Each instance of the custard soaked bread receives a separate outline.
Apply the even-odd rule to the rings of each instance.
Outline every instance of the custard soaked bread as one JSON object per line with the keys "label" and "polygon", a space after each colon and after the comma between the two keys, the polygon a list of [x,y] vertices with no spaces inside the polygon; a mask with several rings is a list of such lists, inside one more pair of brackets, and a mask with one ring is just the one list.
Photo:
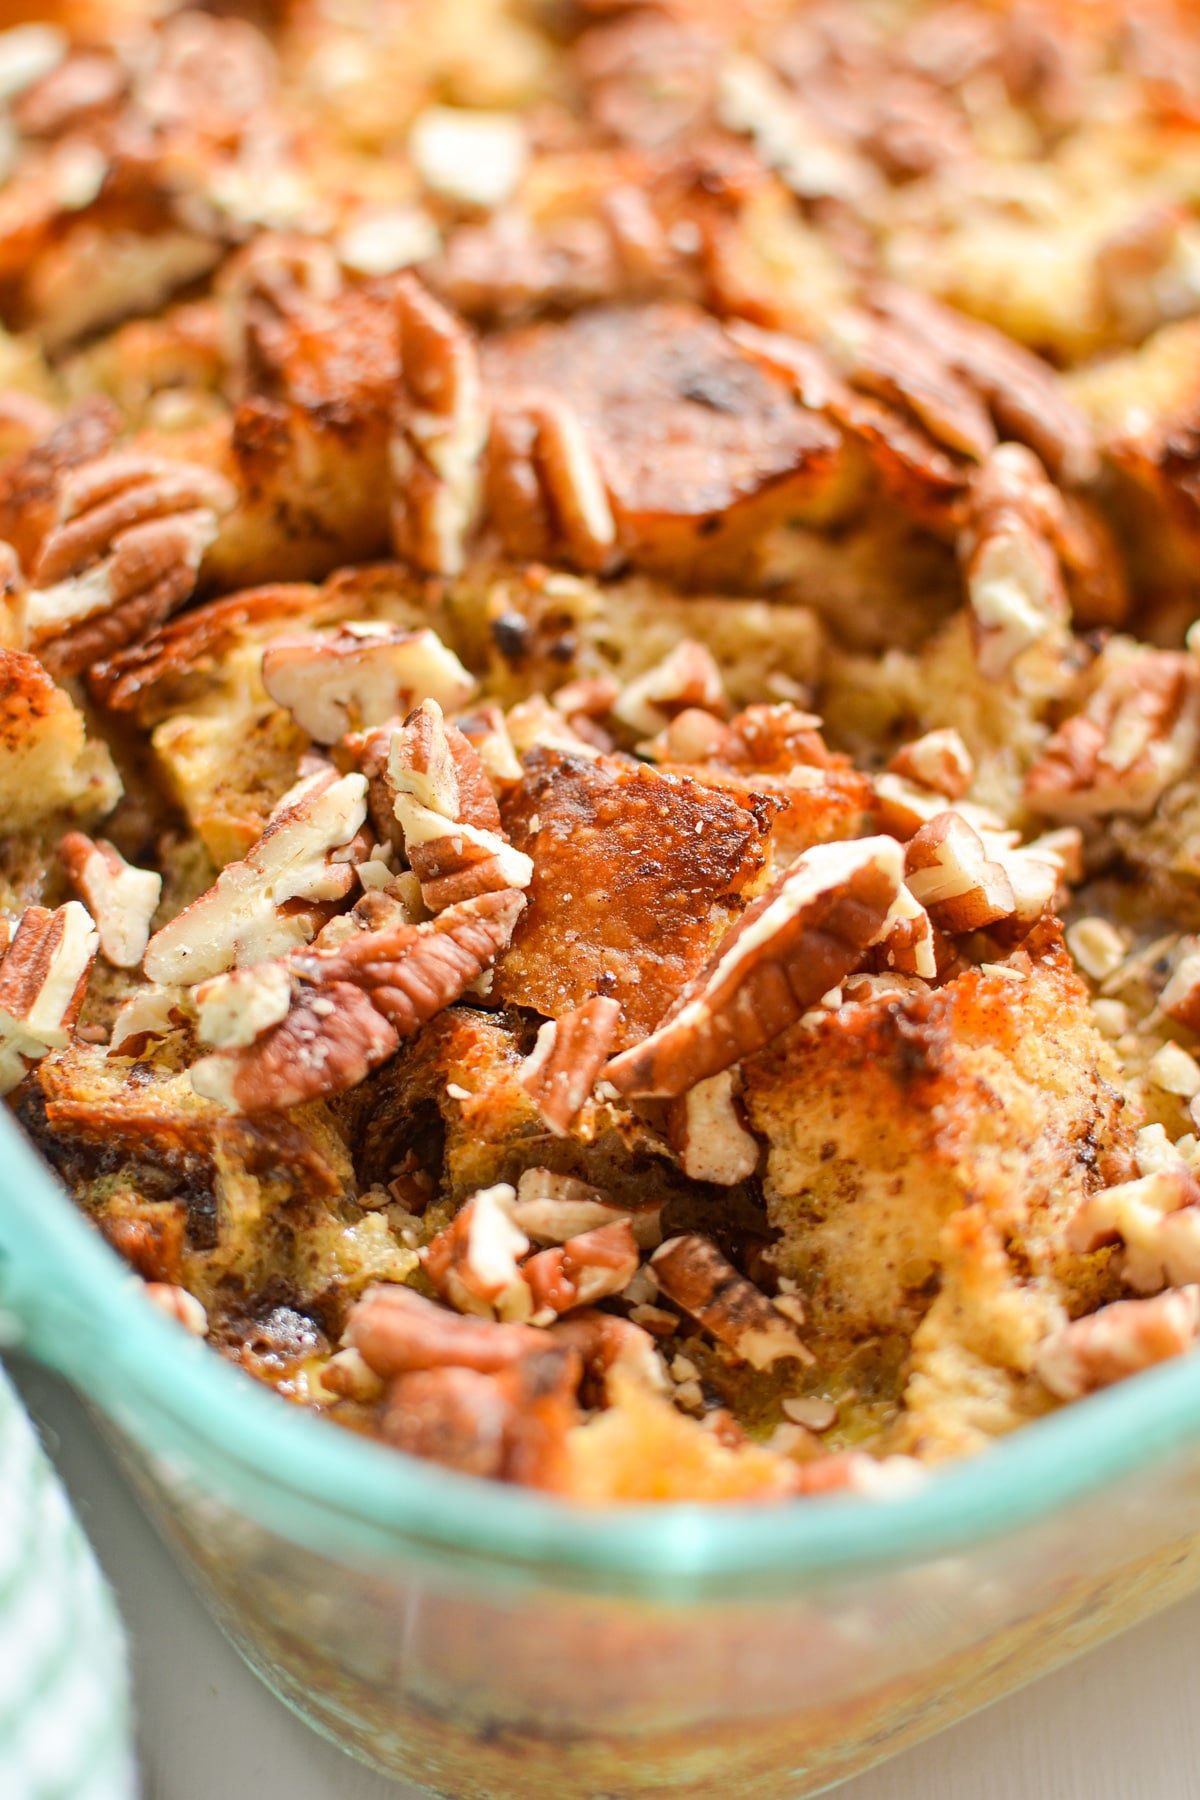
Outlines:
{"label": "custard soaked bread", "polygon": [[1196,658],[1200,35],[1185,6],[961,3],[532,5],[490,0],[335,10],[306,0],[250,11],[66,0],[0,36],[5,180],[0,215],[0,1075],[15,1114],[155,1304],[285,1398],[413,1456],[580,1500],[797,1498],[838,1489],[878,1493],[1192,1345],[1200,1330],[1200,663]]}

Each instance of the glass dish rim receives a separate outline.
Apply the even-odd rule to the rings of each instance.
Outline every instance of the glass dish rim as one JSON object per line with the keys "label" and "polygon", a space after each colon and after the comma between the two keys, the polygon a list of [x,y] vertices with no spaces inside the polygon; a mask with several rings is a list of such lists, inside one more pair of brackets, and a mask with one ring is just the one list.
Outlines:
{"label": "glass dish rim", "polygon": [[270,1492],[273,1515],[304,1539],[345,1536],[375,1555],[427,1553],[650,1597],[719,1598],[766,1583],[775,1591],[873,1566],[912,1562],[954,1552],[1033,1523],[1193,1443],[1200,1444],[1200,1384],[1195,1357],[1184,1356],[1023,1427],[988,1449],[888,1498],[826,1497],[775,1503],[573,1505],[532,1491],[481,1482],[353,1436],[272,1395],[147,1304],[124,1264],[84,1220],[56,1176],[8,1116],[0,1122],[0,1306],[9,1313],[7,1338],[56,1367],[87,1395],[96,1355],[127,1384],[123,1403],[99,1402],[134,1439],[152,1440],[152,1429],[137,1407],[147,1401],[174,1425],[174,1438],[193,1449],[192,1466],[222,1467],[226,1500],[254,1518],[260,1511],[248,1496]]}

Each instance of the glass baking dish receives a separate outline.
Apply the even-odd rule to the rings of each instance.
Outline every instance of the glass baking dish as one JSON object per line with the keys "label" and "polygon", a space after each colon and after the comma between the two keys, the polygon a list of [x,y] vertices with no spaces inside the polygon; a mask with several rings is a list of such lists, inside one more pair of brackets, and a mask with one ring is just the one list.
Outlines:
{"label": "glass baking dish", "polygon": [[1029,1426],[990,1451],[892,1500],[820,1499],[775,1506],[571,1508],[529,1492],[484,1485],[360,1440],[280,1402],[158,1314],[7,1118],[0,1121],[0,1300],[7,1337],[66,1374],[94,1403],[142,1500],[227,1633],[266,1682],[311,1724],[363,1760],[442,1795],[532,1800],[701,1795],[773,1800],[816,1793],[959,1718],[1200,1584],[1200,1366],[1186,1358]]}

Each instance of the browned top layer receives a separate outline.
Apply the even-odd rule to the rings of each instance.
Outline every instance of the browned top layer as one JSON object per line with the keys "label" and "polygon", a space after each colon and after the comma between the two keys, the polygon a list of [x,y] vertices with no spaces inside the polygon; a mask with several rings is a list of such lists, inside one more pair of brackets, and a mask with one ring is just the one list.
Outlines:
{"label": "browned top layer", "polygon": [[840,441],[829,423],[794,400],[787,386],[738,350],[716,322],[689,305],[599,308],[563,322],[548,322],[502,335],[483,346],[483,367],[489,383],[499,390],[542,389],[575,407],[616,509],[630,516],[664,515],[687,518],[721,512],[787,476],[832,458]]}
{"label": "browned top layer", "polygon": [[527,776],[504,807],[505,826],[515,845],[533,857],[535,866],[528,907],[496,972],[496,996],[555,1017],[599,993],[619,1000],[623,1016],[617,1043],[631,1043],[654,1026],[684,983],[697,972],[746,890],[763,867],[766,815],[753,814],[719,791],[610,758],[589,762],[539,750],[529,756]]}

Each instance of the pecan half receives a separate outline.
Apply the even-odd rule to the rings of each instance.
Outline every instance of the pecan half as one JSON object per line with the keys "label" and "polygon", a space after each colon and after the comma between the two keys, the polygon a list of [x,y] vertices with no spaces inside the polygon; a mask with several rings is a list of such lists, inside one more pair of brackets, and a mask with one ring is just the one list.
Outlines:
{"label": "pecan half", "polygon": [[131,969],[139,965],[149,942],[151,921],[162,894],[162,875],[131,866],[107,839],[92,840],[79,831],[64,835],[57,849],[69,881],[86,905],[97,928],[101,953],[112,966]]}
{"label": "pecan half", "polygon": [[620,1092],[674,1097],[757,1051],[782,1032],[854,968],[885,921],[901,884],[903,853],[893,839],[880,837],[813,847],[804,854],[769,892],[753,903],[651,1035],[610,1062],[604,1074]]}
{"label": "pecan half", "polygon": [[23,1079],[29,1067],[53,1049],[65,1049],[81,1006],[99,939],[87,910],[77,901],[70,901],[52,911],[36,905],[26,909],[0,962],[0,1093],[7,1093]]}
{"label": "pecan half", "polygon": [[814,1359],[797,1334],[795,1325],[771,1304],[770,1300],[728,1261],[709,1238],[693,1234],[667,1240],[652,1256],[650,1265],[662,1293],[701,1324],[710,1334],[757,1370],[767,1369],[786,1357],[811,1365]]}
{"label": "pecan half", "polygon": [[759,1141],[747,1129],[736,1100],[732,1070],[726,1070],[693,1086],[683,1097],[673,1102],[667,1112],[668,1139],[678,1155],[682,1170],[692,1179],[729,1187],[750,1178],[758,1167]]}
{"label": "pecan half", "polygon": [[1035,1355],[1035,1372],[1054,1395],[1063,1400],[1074,1400],[1192,1350],[1200,1335],[1200,1286],[1189,1285],[1148,1299],[1117,1301],[1070,1323],[1044,1340]]}
{"label": "pecan half", "polygon": [[612,999],[597,995],[582,1005],[540,1026],[534,1050],[524,1062],[518,1080],[535,1102],[543,1120],[556,1135],[565,1136],[591,1093],[601,1069],[610,1052],[620,1016],[620,1005]]}
{"label": "pecan half", "polygon": [[330,632],[299,633],[274,639],[263,652],[262,682],[271,698],[289,711],[298,724],[317,744],[333,744],[346,734],[382,726],[429,696],[446,709],[455,710],[470,700],[478,685],[456,656],[430,628],[408,631],[383,622],[350,622]]}
{"label": "pecan half", "polygon": [[506,889],[524,890],[534,875],[532,859],[512,846],[501,827],[500,813],[482,762],[461,732],[446,723],[436,700],[426,699],[391,736],[385,777],[409,863],[419,880],[424,903],[435,912],[466,899]]}
{"label": "pecan half", "polygon": [[244,1113],[281,1111],[353,1087],[437,1013],[461,997],[506,947],[524,900],[521,894],[507,889],[452,906],[431,921],[357,933],[333,948],[291,953],[286,963],[293,979],[292,1002],[286,1017],[249,1045],[215,1053],[192,1066],[191,1079],[196,1092]]}
{"label": "pecan half", "polygon": [[1060,379],[1046,363],[1000,332],[941,303],[914,288],[885,283],[875,288],[870,299],[874,311],[921,349],[935,344],[940,361],[985,399],[1002,434],[1026,442],[1056,477],[1073,486],[1092,481],[1098,471],[1098,454],[1088,421],[1068,397]]}
{"label": "pecan half", "polygon": [[392,540],[396,553],[426,573],[451,575],[462,569],[466,543],[478,509],[480,467],[487,436],[487,421],[476,349],[466,329],[413,277],[403,273],[395,282],[395,311],[401,362],[400,380],[392,415],[390,450]]}
{"label": "pecan half", "polygon": [[273,814],[261,838],[244,860],[227,864],[211,888],[153,935],[143,963],[148,978],[161,983],[196,983],[232,967],[265,960],[310,939],[315,927],[311,917],[285,911],[291,901],[329,902],[347,898],[355,881],[351,864],[330,862],[329,853],[353,841],[366,817],[366,779],[357,773],[339,777],[330,769],[301,784]]}
{"label": "pecan half", "polygon": [[1200,667],[1192,657],[1179,653],[1144,649],[1109,669],[1083,710],[1069,718],[1052,737],[1026,777],[1024,795],[1031,809],[1050,818],[1082,820],[1114,814],[1148,815],[1167,788],[1193,767],[1200,744]]}
{"label": "pecan half", "polygon": [[29,641],[53,671],[72,674],[162,623],[193,592],[205,549],[216,538],[220,516],[232,508],[236,494],[225,479],[206,467],[118,451],[67,473],[60,488],[58,523],[43,540],[23,607]]}
{"label": "pecan half", "polygon": [[905,854],[905,882],[911,894],[942,929],[956,934],[975,931],[1016,913],[1016,900],[1010,878],[999,862],[989,859],[981,838],[957,812],[944,811],[918,830],[909,841]]}

